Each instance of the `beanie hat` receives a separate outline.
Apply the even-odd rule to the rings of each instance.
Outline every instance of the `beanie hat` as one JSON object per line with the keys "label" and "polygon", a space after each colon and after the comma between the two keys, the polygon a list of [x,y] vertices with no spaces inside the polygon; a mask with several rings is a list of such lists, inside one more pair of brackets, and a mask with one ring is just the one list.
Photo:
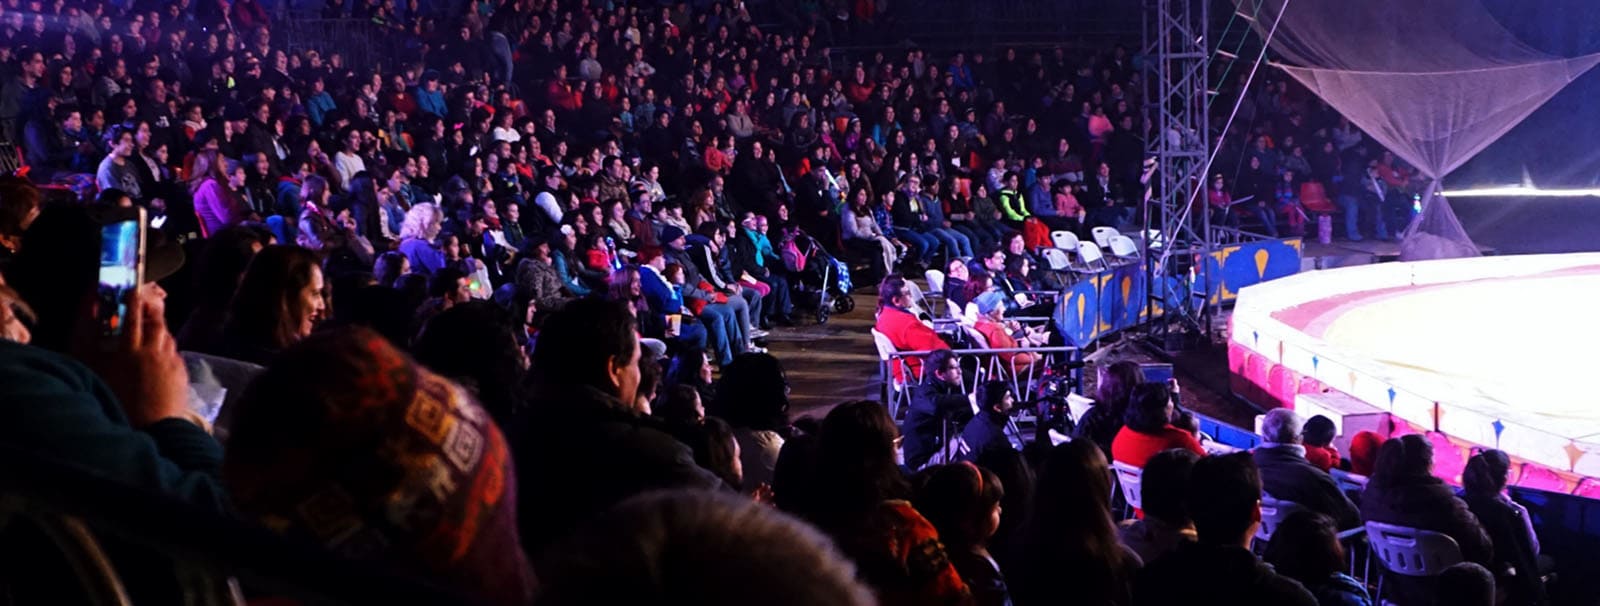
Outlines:
{"label": "beanie hat", "polygon": [[373,562],[419,576],[487,603],[526,603],[534,584],[517,533],[515,476],[507,443],[487,413],[461,387],[421,367],[370,329],[354,329],[313,336],[289,348],[249,386],[238,402],[222,473],[239,512],[279,534],[312,542],[345,557]]}

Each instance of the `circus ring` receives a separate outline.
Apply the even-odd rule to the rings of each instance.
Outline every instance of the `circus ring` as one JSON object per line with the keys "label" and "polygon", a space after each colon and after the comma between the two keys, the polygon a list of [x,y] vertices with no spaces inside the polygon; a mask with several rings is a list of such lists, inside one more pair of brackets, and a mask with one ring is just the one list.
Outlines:
{"label": "circus ring", "polygon": [[1497,257],[1372,265],[1299,274],[1246,288],[1239,293],[1230,327],[1229,359],[1234,393],[1267,409],[1336,396],[1343,403],[1336,414],[1363,420],[1389,434],[1425,433],[1435,446],[1437,474],[1454,480],[1474,448],[1499,448],[1514,457],[1513,484],[1600,499],[1600,391],[1593,384],[1593,346],[1600,341],[1600,325],[1586,311],[1600,292],[1600,253]]}

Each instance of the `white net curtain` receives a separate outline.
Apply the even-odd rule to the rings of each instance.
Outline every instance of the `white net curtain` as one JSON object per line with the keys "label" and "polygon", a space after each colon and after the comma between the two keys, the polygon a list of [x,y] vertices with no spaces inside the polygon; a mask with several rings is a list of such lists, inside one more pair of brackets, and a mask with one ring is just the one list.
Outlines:
{"label": "white net curtain", "polygon": [[[1442,191],[1442,179],[1519,123],[1573,80],[1600,62],[1600,54],[1567,58],[1550,55],[1525,45],[1498,23],[1479,0],[1236,0],[1242,13],[1256,15],[1255,25],[1264,37],[1282,15],[1270,46],[1283,61],[1275,64],[1396,155],[1414,166],[1432,182],[1429,191]],[[1416,260],[1477,256],[1478,251],[1442,196],[1425,196],[1422,211],[1402,233],[1402,260]]]}

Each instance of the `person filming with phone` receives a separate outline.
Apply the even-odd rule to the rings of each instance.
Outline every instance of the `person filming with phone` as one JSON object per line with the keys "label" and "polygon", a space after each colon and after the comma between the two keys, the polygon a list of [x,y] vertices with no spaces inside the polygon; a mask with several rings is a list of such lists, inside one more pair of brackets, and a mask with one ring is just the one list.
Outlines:
{"label": "person filming with phone", "polygon": [[53,207],[44,212],[23,237],[22,252],[5,277],[38,316],[32,327],[34,345],[0,340],[0,443],[45,458],[82,467],[108,479],[214,511],[224,511],[227,499],[218,478],[223,450],[189,406],[189,375],[165,320],[165,292],[153,282],[177,270],[182,261],[170,248],[147,245],[146,211],[139,208],[114,209],[99,217],[80,207]]}

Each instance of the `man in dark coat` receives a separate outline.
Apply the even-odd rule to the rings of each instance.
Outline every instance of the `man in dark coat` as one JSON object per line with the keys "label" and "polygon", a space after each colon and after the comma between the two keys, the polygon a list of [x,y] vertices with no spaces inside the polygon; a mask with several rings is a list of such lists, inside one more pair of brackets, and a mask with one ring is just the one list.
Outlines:
{"label": "man in dark coat", "polygon": [[1279,408],[1268,412],[1263,421],[1261,436],[1264,443],[1253,451],[1253,458],[1260,472],[1265,493],[1279,500],[1292,502],[1332,518],[1341,530],[1359,527],[1361,520],[1356,507],[1329,476],[1306,459],[1305,448],[1301,443],[1301,419],[1291,409]]}
{"label": "man in dark coat", "polygon": [[966,449],[962,459],[974,462],[979,454],[990,448],[1011,448],[1009,438],[1005,435],[1010,413],[1014,405],[1014,397],[1006,381],[990,381],[982,385],[978,393],[979,411],[963,428],[961,439]]}
{"label": "man in dark coat", "polygon": [[902,428],[904,459],[909,468],[918,469],[925,465],[934,454],[966,419],[971,417],[971,406],[962,386],[962,370],[958,358],[948,350],[937,350],[928,357],[927,367],[931,372],[925,373],[926,381],[913,387],[910,404]]}
{"label": "man in dark coat", "polygon": [[1248,550],[1261,518],[1260,505],[1261,482],[1256,467],[1248,453],[1204,457],[1193,466],[1184,502],[1196,529],[1197,541],[1181,543],[1177,550],[1147,564],[1135,582],[1133,605],[1140,606],[1182,604],[1186,606],[1316,606],[1316,598],[1300,583],[1278,573]]}
{"label": "man in dark coat", "polygon": [[722,489],[724,484],[716,475],[696,465],[691,449],[675,439],[636,406],[640,346],[632,315],[619,303],[583,299],[570,304],[549,319],[540,334],[533,358],[542,397],[532,404],[528,413],[520,416],[510,433],[515,455],[518,485],[526,487],[518,505],[522,543],[530,554],[536,554],[578,525],[630,496],[656,489]]}

